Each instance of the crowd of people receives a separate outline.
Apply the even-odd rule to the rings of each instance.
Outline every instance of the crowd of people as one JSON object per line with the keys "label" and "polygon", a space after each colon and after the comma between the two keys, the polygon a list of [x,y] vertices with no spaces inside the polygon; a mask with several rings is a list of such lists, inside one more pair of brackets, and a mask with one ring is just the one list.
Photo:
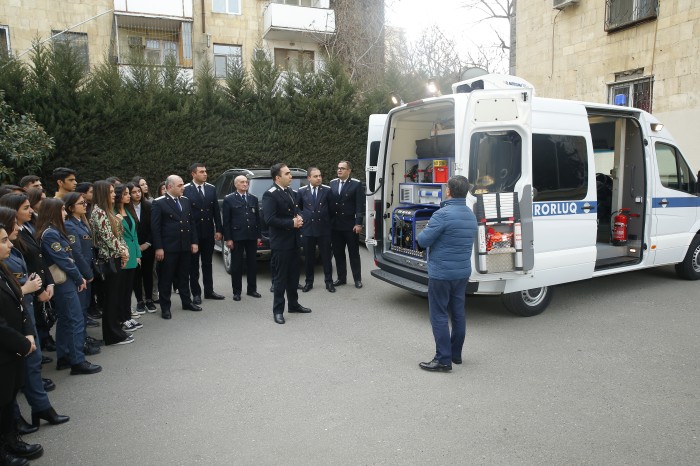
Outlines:
{"label": "crowd of people", "polygon": [[[260,200],[248,191],[249,181],[244,175],[234,179],[235,190],[224,199],[221,210],[213,184],[207,183],[206,165],[197,162],[190,167],[192,181],[186,185],[180,176],[171,175],[157,187],[157,196],[151,196],[146,180],[140,175],[125,183],[117,178],[78,183],[76,170],[60,167],[53,172],[55,194],[47,199],[41,178],[32,174],[21,179],[18,185],[0,185],[0,423],[0,465],[24,465],[43,454],[43,446],[25,442],[22,437],[38,430],[42,420],[54,425],[69,422],[69,417],[56,412],[47,394],[57,387],[51,379],[42,377],[42,366],[55,361],[45,353],[55,352],[56,370],[70,369],[70,375],[98,374],[103,368],[86,359],[101,352],[103,347],[134,343],[133,333],[144,326],[138,319],[144,314],[160,311],[162,319],[172,319],[171,300],[173,289],[178,293],[183,310],[202,311],[202,299],[222,300],[226,297],[214,291],[212,258],[216,241],[224,241],[232,256],[231,282],[234,301],[242,301],[242,275],[245,266],[247,279],[246,297],[258,298],[256,252],[261,236],[260,204],[269,229],[274,322],[284,324],[285,302],[289,313],[312,312],[298,302],[298,289],[305,293],[314,288],[314,251],[318,250],[324,273],[325,289],[332,293],[347,282],[346,248],[355,288],[362,288],[359,248],[365,194],[359,181],[350,177],[352,166],[347,160],[338,163],[338,178],[324,186],[319,168],[308,169],[307,185],[294,192],[290,187],[292,176],[288,167],[281,163],[270,168],[274,183]],[[31,410],[30,423],[24,417],[15,397],[21,390]],[[306,252],[305,283],[300,285],[299,252],[302,246]],[[87,335],[87,327],[101,327],[102,340]],[[335,256],[337,279],[332,278],[331,256]]]}

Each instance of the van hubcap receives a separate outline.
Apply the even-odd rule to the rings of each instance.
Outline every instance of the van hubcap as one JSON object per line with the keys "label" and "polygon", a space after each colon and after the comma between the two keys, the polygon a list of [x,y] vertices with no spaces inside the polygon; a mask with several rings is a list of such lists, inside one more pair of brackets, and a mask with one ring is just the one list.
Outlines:
{"label": "van hubcap", "polygon": [[524,304],[530,307],[533,307],[538,305],[543,301],[546,296],[547,292],[546,286],[541,288],[531,289],[522,291],[521,294]]}
{"label": "van hubcap", "polygon": [[696,273],[700,273],[700,245],[694,250],[691,263],[692,267]]}

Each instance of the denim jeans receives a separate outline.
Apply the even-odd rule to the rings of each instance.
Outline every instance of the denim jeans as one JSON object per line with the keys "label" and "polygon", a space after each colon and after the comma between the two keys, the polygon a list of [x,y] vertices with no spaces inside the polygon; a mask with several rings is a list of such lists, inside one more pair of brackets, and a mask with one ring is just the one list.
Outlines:
{"label": "denim jeans", "polygon": [[[436,345],[436,353],[435,358],[442,364],[450,365],[453,358],[461,358],[462,348],[464,343],[466,330],[465,301],[467,278],[455,280],[440,280],[430,278],[428,295],[431,324]],[[448,320],[451,315],[452,331],[450,332]]]}

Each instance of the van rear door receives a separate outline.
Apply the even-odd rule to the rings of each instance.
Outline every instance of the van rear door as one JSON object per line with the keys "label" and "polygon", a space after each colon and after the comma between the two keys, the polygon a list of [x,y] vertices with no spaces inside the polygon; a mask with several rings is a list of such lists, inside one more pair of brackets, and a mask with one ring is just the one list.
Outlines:
{"label": "van rear door", "polygon": [[[369,119],[366,158],[365,171],[366,169],[366,187],[367,191],[365,221],[365,243],[369,250],[373,253],[373,248],[376,244],[375,234],[376,202],[381,202],[381,194],[378,189],[383,181],[379,174],[383,173],[383,165],[384,159],[379,157],[381,144],[385,125],[388,115],[384,114],[372,114]],[[377,192],[374,196],[369,194]]]}
{"label": "van rear door", "polygon": [[478,90],[471,93],[467,102],[462,140],[462,159],[467,163],[463,168],[473,186],[467,201],[477,217],[479,224],[478,236],[474,246],[474,272],[471,277],[471,281],[485,281],[511,279],[534,274],[534,262],[532,208],[532,171],[531,167],[532,109],[533,89],[520,88],[503,90]]}

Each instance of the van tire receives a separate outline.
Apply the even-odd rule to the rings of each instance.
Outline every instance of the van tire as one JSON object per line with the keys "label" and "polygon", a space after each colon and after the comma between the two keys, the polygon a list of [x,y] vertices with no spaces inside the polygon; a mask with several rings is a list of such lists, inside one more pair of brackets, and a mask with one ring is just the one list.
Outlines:
{"label": "van tire", "polygon": [[700,280],[700,235],[696,235],[691,243],[689,248],[683,261],[675,265],[675,269],[678,276],[686,280]]}
{"label": "van tire", "polygon": [[544,287],[531,289],[502,295],[502,301],[506,308],[512,313],[522,317],[530,317],[538,315],[546,309],[552,300],[553,287]]}

